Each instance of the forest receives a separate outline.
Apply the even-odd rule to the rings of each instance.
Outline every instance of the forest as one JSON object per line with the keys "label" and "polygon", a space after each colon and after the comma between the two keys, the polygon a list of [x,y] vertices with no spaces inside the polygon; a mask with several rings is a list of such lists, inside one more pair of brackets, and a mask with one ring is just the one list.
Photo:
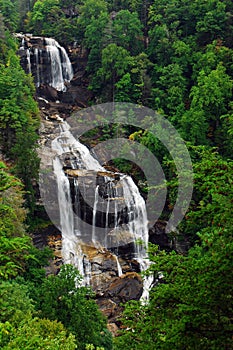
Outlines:
{"label": "forest", "polygon": [[[225,350],[233,349],[233,241],[232,236],[233,180],[233,2],[229,0],[111,0],[0,0],[0,285],[0,346],[3,350],[18,349],[142,350]],[[45,267],[54,254],[49,248],[39,249],[34,246],[32,239],[34,231],[45,224],[37,217],[35,184],[38,180],[39,164],[38,148],[40,112],[36,99],[36,90],[32,76],[22,69],[17,52],[20,46],[13,34],[17,32],[30,33],[34,35],[54,38],[67,49],[74,46],[84,48],[87,54],[87,62],[85,74],[89,89],[93,94],[91,105],[108,102],[127,102],[144,106],[156,111],[172,124],[184,140],[192,161],[194,176],[192,199],[188,210],[178,228],[184,240],[189,242],[188,252],[181,254],[174,250],[166,251],[150,243],[148,252],[151,264],[146,274],[152,274],[160,280],[150,291],[149,301],[145,304],[135,299],[124,304],[119,333],[113,338],[107,327],[107,321],[98,308],[92,288],[82,286],[80,273],[72,265],[63,265],[57,275],[46,276]],[[102,139],[114,137],[120,132],[123,137],[136,141],[150,150],[158,159],[166,177],[168,191],[162,219],[167,221],[173,209],[178,188],[177,171],[174,161],[168,152],[149,131],[127,126],[116,127],[109,125],[103,130],[96,130]],[[144,181],[143,174],[133,164],[117,158],[113,163],[120,171],[132,174],[139,183]],[[148,188],[140,188],[146,194]]]}

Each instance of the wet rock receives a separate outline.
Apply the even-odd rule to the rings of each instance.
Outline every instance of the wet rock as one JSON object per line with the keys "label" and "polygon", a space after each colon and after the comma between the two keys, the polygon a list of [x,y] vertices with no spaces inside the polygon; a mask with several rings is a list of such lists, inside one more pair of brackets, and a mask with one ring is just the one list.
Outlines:
{"label": "wet rock", "polygon": [[183,235],[176,229],[171,233],[166,233],[166,229],[167,221],[158,220],[154,225],[153,227],[149,229],[149,241],[154,244],[159,246],[160,249],[163,250],[169,251],[174,250],[181,254],[186,254],[190,246],[188,239]]}
{"label": "wet rock", "polygon": [[149,241],[154,244],[157,245],[162,249],[170,251],[171,250],[173,245],[172,241],[172,237],[168,235],[165,231],[167,223],[166,221],[159,221],[159,219],[149,231]]}
{"label": "wet rock", "polygon": [[[48,54],[48,39],[44,37],[38,37],[27,34],[15,34],[16,38],[18,38],[20,46],[18,53],[21,65],[27,73],[31,73],[34,78],[37,88],[37,95],[42,98],[43,98],[49,102],[54,102],[59,101],[65,105],[70,105],[76,108],[79,107],[84,108],[88,106],[89,101],[93,100],[94,96],[92,92],[88,90],[88,84],[89,82],[86,76],[86,67],[88,54],[86,50],[80,47],[69,47],[67,51],[69,57],[73,68],[73,78],[70,77],[68,82],[65,76],[64,81],[61,85],[56,85],[57,90],[50,85],[53,85],[54,79],[50,79],[51,74],[50,63],[50,58]],[[42,101],[39,101],[40,105],[40,108],[46,108],[49,106],[44,105]],[[64,54],[61,55],[62,50],[57,46],[63,60],[64,58]]]}
{"label": "wet rock", "polygon": [[112,299],[112,300],[118,304],[122,302],[124,303],[130,300],[139,300],[142,294],[143,289],[143,285],[141,277],[136,273],[134,272],[129,272],[117,278],[113,279],[109,286],[109,288],[107,293]]}
{"label": "wet rock", "polygon": [[[93,96],[92,92],[83,89],[82,87],[74,85],[72,80],[69,86],[67,86],[67,90],[64,92],[60,92],[58,96],[59,96],[59,100],[63,103],[70,104],[78,106],[82,108],[86,108],[88,105],[88,101],[92,100]],[[73,79],[74,79],[75,79],[76,75],[75,74]]]}
{"label": "wet rock", "polygon": [[[134,237],[132,233],[126,230],[120,229],[113,229],[108,233],[108,237],[107,238],[109,242],[109,246],[113,248],[115,247],[118,248],[118,253],[119,251],[120,255],[129,255],[130,251],[132,252],[134,251],[133,246],[134,248]],[[124,246],[124,250],[123,248]]]}
{"label": "wet rock", "polygon": [[58,91],[53,87],[49,85],[43,84],[38,87],[37,92],[39,96],[44,98],[45,100],[50,101],[54,101],[58,100]]}
{"label": "wet rock", "polygon": [[104,314],[106,317],[110,318],[116,315],[116,311],[118,310],[118,305],[116,303],[109,299],[99,298],[97,301],[97,303],[101,310]]}

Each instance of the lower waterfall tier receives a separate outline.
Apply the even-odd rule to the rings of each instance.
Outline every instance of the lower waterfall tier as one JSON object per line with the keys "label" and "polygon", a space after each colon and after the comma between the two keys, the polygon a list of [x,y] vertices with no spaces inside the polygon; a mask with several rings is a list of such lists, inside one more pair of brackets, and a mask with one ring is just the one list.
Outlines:
{"label": "lower waterfall tier", "polygon": [[[72,218],[74,211],[79,212],[74,207],[74,199],[79,195],[74,190],[74,183],[86,178],[85,186],[89,177],[93,177],[93,169],[78,168],[77,152],[67,147],[67,142],[73,144],[72,137],[69,133],[64,134],[64,124],[59,116],[54,114],[53,108],[51,117],[44,118],[41,128],[41,148],[40,152],[42,172],[40,182],[40,189],[43,203],[48,203],[47,211],[53,219],[57,214],[58,220],[52,220],[57,227],[51,227],[45,232],[33,238],[37,245],[43,245],[46,237],[49,245],[53,250],[55,257],[47,273],[57,273],[61,264],[73,261],[85,278],[86,283],[91,285],[96,294],[97,302],[108,319],[110,329],[114,333],[120,323],[118,319],[122,310],[121,303],[128,300],[146,297],[144,291],[148,294],[148,287],[154,281],[144,281],[144,286],[139,272],[145,269],[148,263],[146,259],[135,259],[135,243],[132,235],[126,227],[122,226],[115,230],[114,207],[106,206],[100,227],[102,228],[106,226],[109,228],[108,235],[111,239],[113,249],[107,248],[102,243],[98,248],[91,242],[84,242],[85,231],[73,229],[78,220],[67,220],[67,208]],[[113,181],[119,181],[120,174],[108,172],[100,166],[96,160],[91,159],[92,165],[96,165],[99,170],[95,169],[95,185],[92,189],[92,205],[89,205],[92,209],[97,185],[99,185],[100,196],[101,200],[108,198],[105,192],[104,179],[106,175]],[[166,223],[158,221],[157,226],[150,230],[150,241],[156,244],[160,244],[163,249],[178,248],[165,233]],[[63,206],[59,207],[57,202],[57,177],[54,171],[54,160],[58,167],[59,178],[64,180],[64,186],[69,188],[70,197],[64,196]],[[52,143],[56,145],[57,141],[53,142],[58,137],[65,142],[61,147],[57,144],[59,151],[52,150]],[[64,221],[67,225],[65,234],[63,225],[63,232],[61,237],[60,210],[64,215]],[[93,223],[93,213],[90,209],[89,224]],[[52,184],[50,189],[43,185],[43,182]],[[71,168],[75,157],[76,161],[76,169]],[[106,211],[111,211],[106,224]],[[89,152],[84,145],[83,154]],[[144,231],[148,238],[148,230]],[[145,267],[140,266],[146,261]],[[98,220],[102,216],[97,214]],[[67,206],[67,199],[70,204]]]}
{"label": "lower waterfall tier", "polygon": [[[134,284],[138,281],[135,295],[129,294],[129,298],[139,298],[143,292],[143,283],[138,273],[146,269],[147,265],[146,261],[147,255],[148,233],[146,209],[145,203],[132,179],[124,174],[115,173],[105,170],[90,153],[87,147],[74,138],[68,124],[64,121],[59,124],[59,130],[56,138],[52,140],[50,147],[47,151],[48,156],[41,182],[48,183],[48,178],[53,179],[53,183],[50,191],[44,189],[47,196],[43,198],[45,203],[48,203],[47,210],[53,222],[57,222],[62,235],[62,256],[63,262],[75,265],[83,276],[83,283],[92,286],[99,297],[108,293],[113,278],[119,279],[118,284],[133,284],[127,281],[132,279]],[[52,204],[51,193],[56,204]],[[51,166],[51,172],[49,172],[48,162]],[[93,261],[93,253],[95,253],[95,258]],[[101,291],[97,291],[100,285]]]}

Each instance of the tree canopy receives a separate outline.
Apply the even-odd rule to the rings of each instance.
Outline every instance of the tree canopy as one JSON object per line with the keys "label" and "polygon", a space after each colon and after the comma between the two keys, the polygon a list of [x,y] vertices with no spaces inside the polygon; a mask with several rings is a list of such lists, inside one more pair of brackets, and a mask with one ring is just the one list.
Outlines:
{"label": "tree canopy", "polygon": [[[232,262],[233,252],[232,231],[233,111],[232,92],[233,78],[233,2],[229,0],[201,0],[197,1],[171,0],[130,0],[124,1],[94,0],[80,1],[48,0],[0,0],[0,246],[0,348],[5,349],[106,349],[130,350],[175,349],[205,350],[233,349],[232,340]],[[151,264],[147,273],[154,276],[155,284],[151,291],[148,303],[130,302],[124,306],[121,329],[113,344],[104,319],[98,309],[90,289],[81,286],[79,272],[71,266],[64,266],[58,275],[46,277],[44,267],[52,254],[47,251],[38,251],[32,244],[31,236],[25,223],[29,207],[32,221],[38,220],[33,214],[35,199],[32,183],[37,177],[39,162],[36,151],[38,138],[39,114],[32,77],[22,70],[17,53],[17,43],[11,34],[17,31],[27,31],[35,35],[52,36],[66,47],[82,47],[86,53],[85,83],[94,94],[92,104],[112,101],[137,103],[155,110],[170,121],[185,141],[193,164],[194,178],[194,190],[189,209],[176,232],[171,233],[173,241],[184,240],[189,242],[189,251],[181,254],[176,251],[166,252],[152,245],[148,248]],[[167,197],[161,220],[169,220],[178,190],[177,169],[167,150],[149,131],[129,125],[109,125],[99,132],[101,140],[116,137],[120,132],[128,139],[142,144],[157,157],[166,175]],[[145,198],[148,190],[143,174],[134,164],[117,159],[114,164],[121,171],[126,171],[136,179]],[[128,119],[133,121],[133,116],[129,112]],[[159,127],[151,120],[152,128]]]}

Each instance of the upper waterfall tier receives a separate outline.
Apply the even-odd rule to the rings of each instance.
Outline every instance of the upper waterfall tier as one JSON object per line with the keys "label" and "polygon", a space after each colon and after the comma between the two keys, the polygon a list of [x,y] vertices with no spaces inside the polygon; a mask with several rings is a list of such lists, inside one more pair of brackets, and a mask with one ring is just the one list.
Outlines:
{"label": "upper waterfall tier", "polygon": [[21,57],[21,61],[27,72],[33,75],[36,87],[38,87],[44,84],[50,85],[59,91],[66,91],[66,83],[71,81],[73,77],[73,71],[72,66],[67,53],[65,49],[55,40],[51,38],[35,37],[31,36],[19,35],[22,40],[19,52]]}

